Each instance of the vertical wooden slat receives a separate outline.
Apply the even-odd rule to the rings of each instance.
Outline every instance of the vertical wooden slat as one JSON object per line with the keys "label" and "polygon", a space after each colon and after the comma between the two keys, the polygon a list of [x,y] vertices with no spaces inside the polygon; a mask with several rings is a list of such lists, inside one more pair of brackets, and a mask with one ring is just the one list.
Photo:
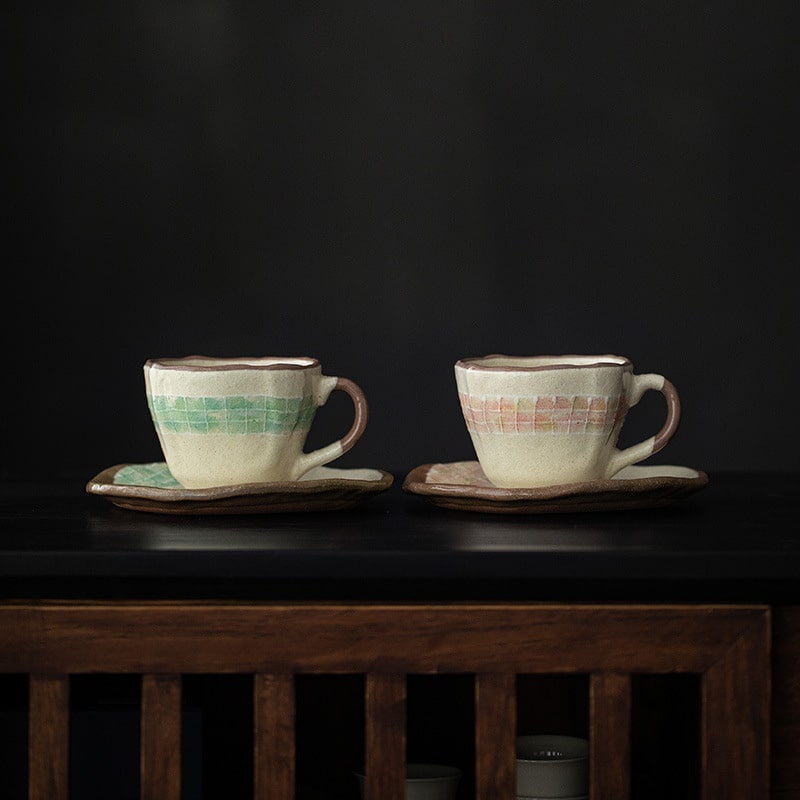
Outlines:
{"label": "vertical wooden slat", "polygon": [[382,674],[368,673],[366,677],[365,696],[365,790],[366,800],[405,800],[406,748],[406,679],[404,674]]}
{"label": "vertical wooden slat", "polygon": [[632,700],[630,675],[615,673],[592,673],[590,685],[590,786],[591,796],[597,798],[613,797],[617,800],[630,800],[631,735],[631,720]]}
{"label": "vertical wooden slat", "polygon": [[485,673],[475,675],[475,771],[477,800],[512,800],[516,795],[516,755],[515,748],[516,726],[516,675],[508,673]]}
{"label": "vertical wooden slat", "polygon": [[295,686],[293,674],[288,673],[279,675],[259,674],[254,675],[254,800],[292,800],[295,796]]}
{"label": "vertical wooden slat", "polygon": [[770,794],[770,725],[771,667],[769,614],[765,613],[762,625],[743,635],[723,656],[720,660],[704,673],[702,680],[701,745],[701,795],[704,800],[716,800],[723,797],[733,800],[745,800],[749,798],[768,798]]}
{"label": "vertical wooden slat", "polygon": [[140,776],[140,800],[180,800],[181,780],[181,679],[180,675],[144,674],[142,678]]}
{"label": "vertical wooden slat", "polygon": [[68,675],[31,675],[29,681],[29,775],[28,794],[29,800],[67,800],[69,792],[69,681]]}
{"label": "vertical wooden slat", "polygon": [[772,796],[784,800],[800,800],[800,772],[797,767],[800,755],[800,676],[800,606],[772,608],[773,627],[772,650],[772,721],[771,725],[772,759]]}

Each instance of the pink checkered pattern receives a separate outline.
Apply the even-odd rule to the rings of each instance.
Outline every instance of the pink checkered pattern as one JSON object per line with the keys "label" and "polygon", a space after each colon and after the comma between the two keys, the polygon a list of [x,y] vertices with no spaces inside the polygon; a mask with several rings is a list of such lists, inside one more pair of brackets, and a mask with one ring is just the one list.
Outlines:
{"label": "pink checkered pattern", "polygon": [[539,396],[530,398],[493,396],[478,396],[459,393],[459,398],[468,430],[475,433],[519,433],[532,434],[584,433],[594,435],[608,435],[625,411],[623,399],[619,396],[611,397],[578,395],[574,396]]}

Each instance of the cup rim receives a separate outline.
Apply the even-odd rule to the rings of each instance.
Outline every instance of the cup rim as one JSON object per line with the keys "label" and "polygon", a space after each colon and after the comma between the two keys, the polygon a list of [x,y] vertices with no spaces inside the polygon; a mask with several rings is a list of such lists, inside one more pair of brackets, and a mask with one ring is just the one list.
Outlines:
{"label": "cup rim", "polygon": [[179,357],[164,357],[148,359],[145,363],[144,368],[164,370],[175,370],[195,372],[252,371],[303,370],[320,367],[320,361],[314,357],[304,356],[221,357],[198,355]]}
{"label": "cup rim", "polygon": [[[591,355],[570,354],[522,356],[495,353],[483,356],[462,358],[457,361],[455,367],[473,371],[500,372],[539,372],[563,369],[583,369],[611,367],[615,368],[632,369],[632,362],[626,357],[613,354]],[[501,359],[518,362],[511,365],[494,365],[490,362]],[[523,362],[547,362],[527,364]]]}
{"label": "cup rim", "polygon": [[535,744],[541,749],[548,749],[571,750],[565,757],[534,758],[526,757],[517,755],[516,760],[518,764],[566,764],[588,760],[589,754],[589,741],[582,737],[557,734],[532,734],[515,737],[515,748],[519,754],[520,745]]}

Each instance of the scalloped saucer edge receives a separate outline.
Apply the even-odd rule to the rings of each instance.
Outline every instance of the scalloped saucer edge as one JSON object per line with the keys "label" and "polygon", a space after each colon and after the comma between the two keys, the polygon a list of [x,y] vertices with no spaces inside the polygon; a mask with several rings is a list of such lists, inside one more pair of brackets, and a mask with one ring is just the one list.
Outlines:
{"label": "scalloped saucer edge", "polygon": [[413,469],[407,474],[402,487],[404,491],[424,497],[439,506],[451,509],[489,513],[566,513],[653,508],[664,506],[704,488],[710,482],[707,473],[687,467],[666,465],[637,465],[625,468],[613,478],[606,480],[556,485],[542,488],[508,489],[496,487],[486,478],[477,461],[423,464]]}
{"label": "scalloped saucer edge", "polygon": [[131,510],[172,514],[244,514],[339,510],[353,507],[371,495],[385,491],[394,483],[393,475],[383,470],[370,468],[350,469],[318,466],[298,481],[244,484],[202,489],[184,489],[172,476],[164,462],[153,462],[146,464],[118,464],[101,471],[86,484],[87,493],[104,497],[117,506]]}

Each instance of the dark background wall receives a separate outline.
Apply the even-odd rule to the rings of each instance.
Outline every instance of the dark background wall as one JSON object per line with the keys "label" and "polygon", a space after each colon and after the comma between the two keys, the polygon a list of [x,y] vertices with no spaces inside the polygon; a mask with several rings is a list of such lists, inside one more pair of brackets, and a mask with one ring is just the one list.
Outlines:
{"label": "dark background wall", "polygon": [[[655,461],[713,469],[797,469],[797,266],[798,5],[794,3],[468,2],[174,2],[134,0],[127,3],[30,5],[12,12],[2,34],[11,63],[6,118],[8,164],[3,332],[7,365],[3,421],[4,473],[23,467],[88,477],[112,463],[160,458],[144,399],[142,365],[148,357],[191,355],[317,355],[328,374],[350,376],[364,387],[372,410],[367,432],[342,465],[383,467],[400,473],[419,463],[473,457],[456,398],[452,367],[458,357],[490,353],[613,352],[631,357],[638,371],[661,371],[679,387],[684,405],[682,429]],[[334,396],[314,426],[311,447],[341,434],[351,417],[347,398]],[[653,395],[633,413],[623,442],[650,435],[662,421],[663,401]]]}

